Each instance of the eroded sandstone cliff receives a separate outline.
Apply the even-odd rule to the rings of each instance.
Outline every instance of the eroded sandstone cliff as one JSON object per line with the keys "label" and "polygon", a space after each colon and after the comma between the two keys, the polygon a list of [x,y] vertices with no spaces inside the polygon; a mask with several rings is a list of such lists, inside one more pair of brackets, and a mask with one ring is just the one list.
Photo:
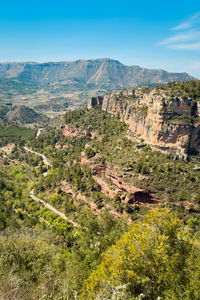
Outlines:
{"label": "eroded sandstone cliff", "polygon": [[99,97],[89,99],[88,108],[99,106],[105,111],[114,115],[117,115],[128,124],[130,128],[129,132],[129,136],[152,146],[164,152],[177,154],[180,157],[187,157],[188,154],[200,152],[200,124],[199,120],[200,110],[200,104],[197,99],[194,99],[185,93],[178,92],[174,93],[169,89],[160,87],[152,89],[144,88],[121,90],[104,96],[99,99]]}

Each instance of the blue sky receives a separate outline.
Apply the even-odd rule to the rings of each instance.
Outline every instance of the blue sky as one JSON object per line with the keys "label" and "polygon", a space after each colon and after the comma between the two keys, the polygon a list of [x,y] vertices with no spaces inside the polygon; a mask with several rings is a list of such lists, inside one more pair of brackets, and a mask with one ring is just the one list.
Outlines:
{"label": "blue sky", "polygon": [[192,75],[200,78],[200,2],[193,0],[146,1],[112,0],[91,1],[43,0],[0,0],[0,61],[36,61],[40,62],[96,58],[103,57],[116,59],[127,65],[138,65],[149,68],[159,68],[177,72],[187,72]]}

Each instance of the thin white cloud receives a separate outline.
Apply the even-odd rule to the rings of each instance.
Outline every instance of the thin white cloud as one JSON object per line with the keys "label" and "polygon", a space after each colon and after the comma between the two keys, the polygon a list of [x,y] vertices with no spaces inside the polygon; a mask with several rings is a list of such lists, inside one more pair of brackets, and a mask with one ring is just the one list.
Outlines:
{"label": "thin white cloud", "polygon": [[186,21],[173,28],[172,29],[176,31],[177,30],[181,30],[188,29],[194,26],[196,22],[200,21],[199,19],[200,15],[200,12],[198,12],[192,16]]}
{"label": "thin white cloud", "polygon": [[173,28],[172,29],[172,30],[177,32],[177,33],[159,42],[158,45],[164,46],[171,49],[178,50],[192,50],[192,51],[196,50],[200,50],[200,12],[198,12],[192,16],[182,23]]}
{"label": "thin white cloud", "polygon": [[200,11],[198,12],[191,17],[190,20],[193,21],[197,20],[200,16]]}
{"label": "thin white cloud", "polygon": [[166,39],[165,39],[158,44],[162,45],[167,45],[180,42],[192,41],[196,39],[200,39],[200,31],[197,31],[190,30],[174,35],[173,36]]}
{"label": "thin white cloud", "polygon": [[183,23],[171,29],[176,30],[181,30],[188,29],[192,27],[191,23]]}
{"label": "thin white cloud", "polygon": [[178,50],[200,50],[200,42],[198,43],[190,43],[186,44],[188,43],[176,44],[168,45],[167,47],[171,49]]}

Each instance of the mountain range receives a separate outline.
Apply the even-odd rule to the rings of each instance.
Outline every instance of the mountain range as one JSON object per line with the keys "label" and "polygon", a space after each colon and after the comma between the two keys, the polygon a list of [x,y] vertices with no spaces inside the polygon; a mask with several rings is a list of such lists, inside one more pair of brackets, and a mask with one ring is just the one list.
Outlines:
{"label": "mountain range", "polygon": [[[104,94],[111,91],[120,89],[146,85],[150,86],[158,84],[164,84],[170,81],[186,81],[194,78],[186,73],[172,73],[162,70],[142,68],[138,66],[127,66],[115,60],[104,58],[103,59],[83,60],[60,62],[37,63],[35,62],[11,63],[0,63],[0,101],[14,101],[15,104],[31,104],[22,102],[29,99],[34,108],[38,103],[46,105],[46,101],[55,100],[55,95],[61,97],[60,102],[67,102],[70,106],[76,103],[79,105],[86,103],[89,96]],[[29,97],[24,97],[24,95],[29,95]]]}

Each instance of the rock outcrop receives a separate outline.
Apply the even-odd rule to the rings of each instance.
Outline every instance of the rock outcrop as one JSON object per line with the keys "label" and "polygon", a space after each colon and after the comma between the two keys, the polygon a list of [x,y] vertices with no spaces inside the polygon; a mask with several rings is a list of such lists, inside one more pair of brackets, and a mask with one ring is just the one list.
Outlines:
{"label": "rock outcrop", "polygon": [[104,97],[102,96],[98,96],[94,97],[91,97],[89,100],[88,104],[88,108],[90,109],[96,106],[102,106]]}
{"label": "rock outcrop", "polygon": [[165,88],[156,88],[152,89],[144,88],[117,91],[106,95],[99,101],[98,97],[94,97],[89,101],[88,108],[91,108],[97,105],[101,106],[102,110],[106,111],[111,114],[120,116],[121,120],[125,121],[130,126],[129,134],[130,138],[134,138],[167,153],[172,153],[185,158],[192,153],[196,153],[200,151],[200,123],[197,121],[200,114],[200,105],[198,101],[186,96],[182,93],[176,93],[175,95],[169,90]]}

